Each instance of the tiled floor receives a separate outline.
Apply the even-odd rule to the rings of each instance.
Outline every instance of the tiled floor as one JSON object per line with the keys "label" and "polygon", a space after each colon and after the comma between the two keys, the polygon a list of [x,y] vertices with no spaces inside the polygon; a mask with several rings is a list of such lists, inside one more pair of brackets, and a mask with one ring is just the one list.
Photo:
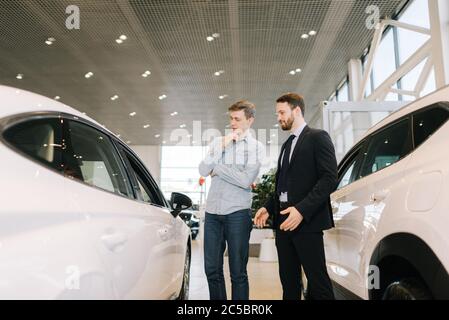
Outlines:
{"label": "tiled floor", "polygon": [[[258,258],[250,257],[248,265],[248,273],[250,289],[250,300],[277,300],[282,298],[282,292],[278,272],[278,264],[271,262],[260,262]],[[190,291],[189,295],[191,300],[209,300],[209,295],[207,282],[204,270],[203,247],[202,239],[199,236],[198,239],[193,241],[192,246],[191,278],[190,283]],[[224,267],[228,299],[231,299],[231,291],[228,260],[225,256]]]}

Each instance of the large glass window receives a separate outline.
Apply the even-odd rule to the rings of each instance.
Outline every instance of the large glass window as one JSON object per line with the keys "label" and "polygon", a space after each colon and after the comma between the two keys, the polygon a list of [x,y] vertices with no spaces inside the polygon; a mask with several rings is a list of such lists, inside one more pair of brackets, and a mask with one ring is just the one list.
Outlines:
{"label": "large glass window", "polygon": [[348,82],[347,81],[338,89],[338,93],[337,100],[340,102],[345,102],[349,101],[349,91]]}
{"label": "large glass window", "polygon": [[68,139],[66,139],[67,147],[64,153],[64,172],[66,176],[80,180],[90,185],[121,195],[134,198],[127,176],[120,159],[109,137],[101,132],[85,124],[74,121],[68,121]]}
{"label": "large glass window", "polygon": [[4,137],[6,141],[25,154],[47,166],[60,171],[62,170],[61,165],[63,141],[62,140],[62,124],[60,119],[56,118],[48,118],[46,119],[34,119],[17,124],[10,128],[4,132]]}
{"label": "large glass window", "polygon": [[162,151],[161,180],[161,186],[165,196],[169,199],[171,192],[179,192],[185,194],[191,198],[194,204],[202,204],[206,199],[207,191],[210,185],[210,179],[208,178],[202,186],[199,182],[200,176],[198,169],[198,165],[204,158],[207,147],[197,146],[190,147],[182,146],[163,146]]}
{"label": "large glass window", "polygon": [[[400,63],[402,64],[428,40],[430,39],[430,36],[419,33],[402,28],[398,28],[399,56]],[[414,0],[408,7],[400,17],[398,21],[427,28],[430,28],[430,24],[428,4],[428,0]]]}
{"label": "large glass window", "polygon": [[[370,75],[369,82],[365,89],[365,95],[368,96],[396,71],[397,67],[405,62],[423,45],[430,39],[430,35],[426,35],[400,27],[390,27],[385,33],[376,52],[373,64],[373,69]],[[426,28],[430,28],[428,4],[428,0],[411,0],[409,5],[397,21]],[[394,84],[392,88],[400,88],[407,91],[414,91],[418,80],[424,65],[424,61],[401,79],[399,83]],[[421,96],[425,95],[432,92],[436,89],[433,71],[422,92],[420,92]],[[410,96],[406,95],[400,96],[395,93],[389,93],[385,98],[386,101],[411,100],[417,99],[414,95]],[[367,57],[363,59],[363,66],[366,67]]]}
{"label": "large glass window", "polygon": [[395,163],[404,157],[412,151],[412,143],[410,131],[409,119],[407,118],[376,134],[371,138],[361,173],[362,177],[369,175],[378,171]]}
{"label": "large glass window", "polygon": [[414,131],[415,147],[418,147],[443,125],[448,120],[449,116],[449,112],[447,108],[449,105],[445,103],[440,103],[426,110],[416,114],[413,117],[413,125]]}

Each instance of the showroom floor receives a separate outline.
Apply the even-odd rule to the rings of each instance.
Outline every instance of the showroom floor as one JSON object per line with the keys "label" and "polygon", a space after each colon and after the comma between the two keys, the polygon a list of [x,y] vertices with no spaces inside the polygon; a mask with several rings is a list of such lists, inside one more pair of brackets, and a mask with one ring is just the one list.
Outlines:
{"label": "showroom floor", "polygon": [[[250,288],[250,300],[277,300],[282,298],[282,292],[278,272],[278,264],[271,262],[260,262],[258,258],[250,257],[248,265],[248,273]],[[192,242],[192,256],[191,269],[190,292],[190,300],[209,300],[209,295],[206,277],[204,272],[203,245],[201,237],[197,237],[200,238]],[[228,298],[230,300],[231,291],[228,262],[227,256],[225,258],[225,264],[224,268]]]}

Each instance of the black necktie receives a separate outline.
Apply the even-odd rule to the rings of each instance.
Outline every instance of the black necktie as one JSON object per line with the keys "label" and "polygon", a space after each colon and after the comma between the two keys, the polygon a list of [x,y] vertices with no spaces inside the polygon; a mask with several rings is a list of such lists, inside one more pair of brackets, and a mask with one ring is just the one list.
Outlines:
{"label": "black necktie", "polygon": [[278,180],[278,192],[279,194],[288,191],[287,180],[287,175],[289,166],[291,149],[292,143],[294,139],[296,136],[292,134],[291,134],[285,144],[280,172]]}

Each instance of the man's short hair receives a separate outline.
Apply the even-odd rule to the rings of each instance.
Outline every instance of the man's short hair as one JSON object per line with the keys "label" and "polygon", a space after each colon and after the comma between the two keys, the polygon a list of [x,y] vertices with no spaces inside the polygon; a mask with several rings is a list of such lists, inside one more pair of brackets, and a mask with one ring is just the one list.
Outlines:
{"label": "man's short hair", "polygon": [[277,103],[288,103],[293,111],[297,106],[301,109],[303,117],[305,114],[305,106],[304,99],[301,95],[294,93],[288,93],[283,95],[276,100]]}
{"label": "man's short hair", "polygon": [[228,109],[229,112],[239,111],[243,110],[247,119],[254,118],[255,118],[256,110],[256,106],[252,103],[246,100],[242,100],[235,103],[231,106]]}

